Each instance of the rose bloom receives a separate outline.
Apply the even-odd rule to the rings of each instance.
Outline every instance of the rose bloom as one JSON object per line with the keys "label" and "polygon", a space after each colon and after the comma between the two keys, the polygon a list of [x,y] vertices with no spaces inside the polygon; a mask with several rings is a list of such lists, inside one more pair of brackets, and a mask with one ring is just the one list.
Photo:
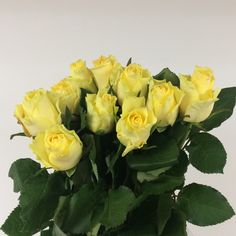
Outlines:
{"label": "rose bloom", "polygon": [[63,115],[65,112],[66,106],[72,112],[74,112],[79,102],[81,93],[80,88],[78,82],[69,78],[66,78],[60,81],[51,88],[52,100],[54,100],[56,104],[57,102],[58,108]]}
{"label": "rose bloom", "polygon": [[54,170],[58,170],[62,171],[71,169],[78,163],[81,158],[82,154],[83,145],[80,139],[76,133],[72,130],[68,130],[62,125],[57,125],[38,134],[33,141],[30,147],[40,161],[44,164],[46,168],[53,168]]}
{"label": "rose bloom", "polygon": [[88,94],[86,97],[87,111],[87,115],[89,128],[92,132],[101,134],[104,133],[109,133],[113,128],[115,124],[115,119],[118,108],[118,107],[115,106],[117,98],[116,97],[111,95],[104,92],[99,91],[98,94]]}
{"label": "rose bloom", "polygon": [[218,99],[217,97],[221,89],[214,90],[213,88],[215,79],[212,70],[206,67],[202,67],[196,66],[192,76],[184,75],[180,75],[180,86],[181,90],[185,93],[185,95],[181,103],[180,108],[182,114],[185,120],[183,121],[196,123],[204,121],[210,115],[215,103]]}
{"label": "rose bloom", "polygon": [[61,124],[61,115],[59,111],[56,106],[55,102],[53,102],[50,92],[46,91],[42,89],[38,89],[27,93],[24,98],[23,102],[17,105],[14,114],[18,121],[23,127],[24,131],[27,136],[35,136],[39,133],[56,124]]}
{"label": "rose bloom", "polygon": [[179,107],[182,100],[184,96],[184,93],[177,87],[172,85],[171,82],[161,81],[157,80],[153,80],[150,85],[147,103],[147,107],[153,112],[157,120],[156,123],[157,127],[165,127],[169,125],[173,125],[178,115],[179,111]]}
{"label": "rose bloom", "polygon": [[141,65],[135,64],[129,64],[131,65],[127,66],[121,74],[117,82],[117,91],[116,91],[119,103],[120,104],[122,105],[124,98],[128,97],[129,96],[145,96],[147,92],[148,85],[152,78],[152,77],[148,70],[144,69]]}
{"label": "rose bloom", "polygon": [[121,65],[116,59],[114,56],[111,55],[107,57],[103,56],[100,56],[97,60],[93,61],[93,63],[94,67],[91,70],[94,76],[95,81],[97,86],[99,90],[108,91],[111,86],[112,86],[114,90],[116,90],[116,86],[117,80],[122,70],[123,70]]}
{"label": "rose bloom", "polygon": [[123,157],[132,150],[142,148],[149,138],[151,129],[156,120],[155,118],[145,105],[145,97],[127,97],[124,101],[122,107],[122,112],[121,117],[118,121],[116,127],[117,137],[122,144],[126,147],[122,155]]}
{"label": "rose bloom", "polygon": [[97,89],[93,79],[93,75],[91,71],[87,68],[85,61],[84,61],[80,59],[70,65],[70,78],[75,81],[76,81],[79,87],[87,90],[93,93],[97,93]]}

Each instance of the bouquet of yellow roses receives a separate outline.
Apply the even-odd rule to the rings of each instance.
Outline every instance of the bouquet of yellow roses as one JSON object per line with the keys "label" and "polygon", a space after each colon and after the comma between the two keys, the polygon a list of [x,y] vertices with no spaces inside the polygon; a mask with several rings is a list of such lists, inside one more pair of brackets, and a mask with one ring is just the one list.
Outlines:
{"label": "bouquet of yellow roses", "polygon": [[126,66],[122,66],[113,56],[102,56],[93,62],[93,67],[89,69],[83,60],[78,60],[70,66],[70,75],[53,86],[49,90],[39,89],[26,93],[22,103],[16,106],[15,115],[24,132],[10,136],[28,136],[32,141],[30,147],[35,155],[37,161],[28,158],[15,161],[10,168],[9,175],[14,180],[14,192],[20,192],[19,204],[9,216],[1,228],[8,236],[29,236],[39,232],[43,236],[98,236],[145,236],[149,235],[170,236],[186,236],[186,221],[196,225],[203,226],[218,224],[234,216],[234,211],[222,194],[210,186],[194,183],[185,186],[185,176],[189,163],[203,173],[222,173],[226,162],[226,152],[220,141],[207,132],[218,126],[232,115],[235,104],[236,88],[214,89],[215,78],[210,68],[196,66],[192,75],[177,75],[167,68],[154,76],[145,68],[129,60]]}

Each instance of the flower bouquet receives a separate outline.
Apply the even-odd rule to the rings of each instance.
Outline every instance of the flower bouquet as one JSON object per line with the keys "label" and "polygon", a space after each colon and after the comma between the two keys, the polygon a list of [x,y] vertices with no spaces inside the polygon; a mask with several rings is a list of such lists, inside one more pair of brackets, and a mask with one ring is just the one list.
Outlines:
{"label": "flower bouquet", "polygon": [[70,65],[70,75],[55,85],[49,90],[39,89],[26,93],[22,103],[16,106],[15,115],[24,132],[10,136],[25,136],[31,139],[30,147],[35,155],[37,161],[27,158],[15,161],[8,172],[14,183],[14,191],[20,193],[19,204],[12,212],[1,228],[9,236],[29,236],[39,232],[43,236],[85,236],[149,236],[186,236],[186,222],[201,226],[218,224],[234,216],[234,211],[224,196],[212,187],[197,183],[185,184],[185,174],[190,164],[203,173],[222,173],[226,162],[226,152],[221,142],[208,132],[217,127],[232,115],[235,104],[236,88],[214,89],[214,74],[210,68],[196,66],[192,75],[176,75],[167,68],[154,76],[145,68],[129,60],[126,66],[122,66],[113,56],[102,56],[93,62],[93,66],[90,70],[82,59]]}

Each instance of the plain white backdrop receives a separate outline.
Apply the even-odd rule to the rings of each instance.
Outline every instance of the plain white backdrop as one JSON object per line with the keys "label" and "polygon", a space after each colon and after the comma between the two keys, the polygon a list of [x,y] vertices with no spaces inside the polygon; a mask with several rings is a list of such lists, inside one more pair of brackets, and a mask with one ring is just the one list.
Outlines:
{"label": "plain white backdrop", "polygon": [[[48,88],[53,84],[67,75],[69,70],[69,64],[79,58],[87,60],[88,64],[101,54],[114,54],[124,65],[132,55],[134,61],[148,68],[154,75],[166,66],[178,73],[191,73],[195,64],[211,67],[215,73],[217,87],[228,87],[236,85],[236,1],[223,0],[219,1],[215,0],[148,0],[144,1],[138,0],[92,0],[27,0],[0,0],[0,142],[0,224],[2,224],[9,213],[17,204],[18,195],[13,192],[12,182],[7,175],[11,163],[18,158],[25,157],[34,157],[28,147],[29,140],[25,138],[16,138],[10,142],[9,138],[10,134],[21,131],[21,127],[17,125],[13,115],[15,105],[20,102],[25,92],[39,87]],[[236,147],[235,142],[236,124],[234,115],[219,128],[212,132],[223,142],[228,154],[228,160],[224,175],[205,175],[190,167],[186,182],[194,182],[211,185],[221,191],[228,199],[236,211],[236,190],[235,186],[236,170]],[[190,231],[196,236],[234,236],[236,232],[236,217],[222,224],[212,227],[201,228],[188,224]]]}

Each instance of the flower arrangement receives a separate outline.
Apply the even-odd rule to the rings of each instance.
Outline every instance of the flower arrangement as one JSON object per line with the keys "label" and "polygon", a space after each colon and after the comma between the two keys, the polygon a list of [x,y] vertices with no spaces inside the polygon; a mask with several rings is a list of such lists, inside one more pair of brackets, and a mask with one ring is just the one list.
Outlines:
{"label": "flower arrangement", "polygon": [[224,196],[212,187],[201,184],[193,183],[186,185],[184,176],[190,164],[203,173],[222,173],[226,162],[226,152],[220,141],[208,132],[217,127],[232,115],[235,104],[236,88],[214,89],[215,78],[210,68],[196,66],[192,75],[176,75],[167,68],[154,76],[145,68],[129,60],[126,66],[122,66],[113,56],[102,56],[93,62],[93,68],[89,69],[83,60],[78,60],[70,66],[70,75],[55,85],[49,90],[39,89],[26,93],[22,103],[16,106],[15,115],[24,132],[10,136],[26,136],[32,139],[30,146],[38,161],[27,158],[15,161],[10,168],[9,175],[14,181],[14,192],[20,192],[19,204],[9,216],[1,228],[8,236],[30,236],[40,231],[41,235],[71,236],[79,235],[126,236],[137,235],[182,236],[186,235],[186,221],[196,225],[203,226],[218,224],[234,216],[234,211]]}

